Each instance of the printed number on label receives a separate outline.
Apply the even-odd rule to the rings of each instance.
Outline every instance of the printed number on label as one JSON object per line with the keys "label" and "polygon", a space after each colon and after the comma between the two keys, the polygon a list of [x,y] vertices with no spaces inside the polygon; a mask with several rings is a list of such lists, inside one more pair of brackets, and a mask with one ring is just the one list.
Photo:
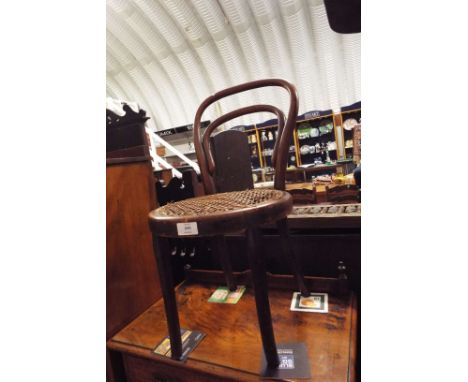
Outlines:
{"label": "printed number on label", "polygon": [[190,223],[178,223],[177,226],[177,231],[179,236],[190,235],[197,235],[198,233],[198,229],[197,224],[196,222],[192,222]]}

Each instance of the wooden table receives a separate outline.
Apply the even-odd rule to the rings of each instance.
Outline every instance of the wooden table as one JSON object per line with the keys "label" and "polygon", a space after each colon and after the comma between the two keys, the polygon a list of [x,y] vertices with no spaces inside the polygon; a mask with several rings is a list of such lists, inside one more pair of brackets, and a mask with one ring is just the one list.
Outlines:
{"label": "wooden table", "polygon": [[[176,292],[182,328],[202,331],[207,335],[190,355],[186,362],[182,363],[153,353],[153,349],[167,334],[163,301],[159,300],[140,316],[117,334],[108,343],[109,348],[122,354],[128,382],[167,381],[258,381],[262,348],[255,308],[253,292],[250,286],[236,305],[208,303],[208,299],[223,279],[221,272],[193,271],[201,277],[189,277],[192,281],[179,284]],[[329,314],[295,312],[290,310],[294,282],[291,276],[269,276],[270,300],[274,329],[277,342],[305,342],[308,350],[313,382],[354,381],[357,320],[356,299],[351,292],[341,295],[332,286],[336,279],[305,279],[314,292],[329,290]],[[235,273],[237,281],[249,285],[250,272]],[[207,280],[201,284],[200,278]]]}

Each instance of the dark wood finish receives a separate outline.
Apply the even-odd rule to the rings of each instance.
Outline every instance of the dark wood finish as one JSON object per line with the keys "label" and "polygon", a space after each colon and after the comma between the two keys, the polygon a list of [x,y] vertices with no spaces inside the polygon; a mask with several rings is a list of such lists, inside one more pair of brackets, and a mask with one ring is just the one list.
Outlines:
{"label": "dark wood finish", "polygon": [[147,146],[145,145],[139,145],[141,146],[136,146],[113,151],[110,151],[106,153],[106,158],[109,159],[123,159],[128,158],[143,157],[147,159],[150,159],[149,150]]}
{"label": "dark wood finish", "polygon": [[[223,98],[231,95],[258,88],[272,86],[281,87],[288,91],[290,97],[288,114],[286,124],[282,133],[278,138],[279,146],[274,148],[277,153],[275,155],[275,189],[285,190],[285,173],[287,165],[289,145],[295,124],[298,110],[298,105],[297,92],[295,87],[287,81],[280,79],[266,79],[246,83],[222,90],[209,97],[202,102],[197,111],[194,122],[194,143],[201,172],[203,182],[206,194],[211,194],[215,192],[215,187],[213,179],[210,175],[207,158],[207,154],[203,148],[201,132],[201,121],[204,111],[213,103]],[[272,106],[264,105],[257,105],[227,114],[227,120],[232,119],[236,112],[241,112],[240,116],[248,113],[256,112],[252,110],[262,111],[264,107],[272,108]]]}
{"label": "dark wood finish", "polygon": [[[337,268],[339,261],[343,261],[347,268],[348,282],[357,294],[360,290],[360,252],[361,246],[360,231],[354,228],[326,229],[307,229],[291,230],[291,248],[300,255],[302,272],[307,276],[315,276],[336,278],[338,274]],[[264,231],[264,250],[267,255],[266,261],[268,271],[275,274],[284,274],[291,269],[282,250],[280,238],[276,232]],[[226,236],[234,272],[248,269],[248,260],[245,249],[245,237],[240,234],[235,236]],[[311,291],[317,291],[318,286],[314,285]],[[236,281],[240,286],[246,281]],[[278,288],[270,284],[270,288]]]}
{"label": "dark wood finish", "polygon": [[[254,188],[250,159],[250,151],[247,137],[243,132],[234,130],[229,130],[218,133],[211,138],[213,150],[208,152],[212,160],[211,154],[215,158],[213,163],[218,163],[214,170],[214,180],[217,192],[221,192],[240,191]],[[204,137],[208,137],[205,131]]]}
{"label": "dark wood finish", "polygon": [[[247,234],[249,261],[252,270],[257,314],[265,356],[269,368],[277,368],[279,362],[274,335],[268,296],[264,259],[263,247],[258,229],[261,225],[282,220],[279,224],[283,246],[286,250],[289,259],[293,259],[293,268],[301,290],[308,295],[295,254],[287,248],[288,244],[286,217],[292,208],[292,199],[290,194],[285,191],[285,178],[289,149],[298,109],[298,101],[295,87],[288,82],[280,79],[269,79],[256,81],[225,89],[206,99],[200,106],[196,113],[194,125],[194,142],[206,196],[189,199],[167,205],[149,213],[149,223],[153,233],[156,255],[160,269],[160,279],[162,286],[171,344],[175,347],[171,356],[176,359],[180,358],[181,344],[179,320],[170,277],[163,275],[171,272],[169,265],[169,248],[159,236],[172,237],[179,237],[179,223],[191,223],[193,231],[183,235],[192,237],[215,236],[214,243],[221,256],[221,262],[226,272],[228,287],[233,288],[230,266],[227,261],[227,254],[218,236],[247,229]],[[217,194],[213,176],[216,168],[210,148],[210,135],[219,125],[239,116],[260,111],[269,111],[277,114],[279,121],[278,139],[275,145],[273,159],[275,166],[274,190],[249,190]],[[203,137],[201,135],[201,118],[204,111],[213,102],[230,95],[266,86],[281,86],[289,92],[290,100],[287,122],[284,126],[284,116],[279,109],[268,105],[256,105],[234,111],[219,118],[209,125]]]}
{"label": "dark wood finish", "polygon": [[257,228],[249,228],[247,232],[248,254],[251,272],[252,272],[252,281],[254,289],[255,303],[263,347],[265,355],[269,368],[278,368],[279,361],[273,328],[268,293],[268,288],[265,265],[265,261],[264,257],[261,234]]}
{"label": "dark wood finish", "polygon": [[178,360],[181,358],[182,352],[182,346],[180,326],[174,290],[173,285],[171,264],[170,263],[170,251],[168,239],[158,236],[153,234],[153,246],[160,278],[163,297],[167,319],[168,330],[170,338],[172,358]]}
{"label": "dark wood finish", "polygon": [[224,273],[226,280],[226,284],[231,291],[235,291],[237,288],[236,284],[233,278],[232,271],[231,261],[230,260],[225,238],[223,235],[218,235],[213,237],[211,242],[215,252],[219,257],[220,263]]}
{"label": "dark wood finish", "polygon": [[[184,381],[209,382],[233,382],[246,381],[245,374],[238,371],[232,370],[214,365],[207,365],[206,363],[195,361],[191,361],[180,366],[176,366],[168,363],[152,362],[147,359],[138,357],[131,355],[125,355],[125,368],[127,372],[129,382],[180,382]],[[145,350],[139,350],[136,354],[145,352]]]}
{"label": "dark wood finish", "polygon": [[[254,305],[254,293],[248,281],[248,273],[242,274],[242,278],[236,278],[236,282],[247,282],[247,290],[237,305],[207,303],[208,299],[224,276],[219,272],[212,272],[213,284],[201,284],[196,281],[196,276],[192,274],[193,281],[183,283],[176,290],[177,301],[181,314],[181,327],[189,329],[200,330],[207,335],[191,354],[185,363],[177,362],[169,358],[156,355],[152,351],[167,334],[163,304],[161,299],[108,342],[108,347],[123,354],[129,382],[166,381],[258,381],[261,353],[261,345]],[[354,376],[354,366],[350,362],[355,354],[356,312],[356,301],[353,294],[335,295],[332,291],[336,280],[306,278],[307,285],[315,291],[316,281],[320,281],[323,289],[329,293],[329,314],[319,314],[292,312],[289,308],[295,283],[291,276],[270,276],[268,282],[270,286],[269,296],[275,334],[277,342],[305,342],[308,349],[312,374],[312,382],[335,382],[352,381]],[[200,278],[206,280],[211,276],[199,274]]]}
{"label": "dark wood finish", "polygon": [[276,222],[277,227],[282,249],[283,254],[285,254],[288,261],[292,269],[294,276],[295,274],[296,281],[302,296],[309,296],[310,294],[305,285],[304,278],[301,265],[296,254],[295,254],[291,244],[288,227],[287,219],[281,219]]}
{"label": "dark wood finish", "polygon": [[274,167],[275,165],[279,144],[284,127],[284,119],[285,121],[284,113],[279,109],[270,105],[265,105],[255,105],[235,110],[220,117],[211,123],[205,131],[202,140],[202,146],[206,158],[208,170],[213,177],[216,167],[210,145],[210,136],[215,129],[221,125],[231,120],[241,116],[261,112],[268,112],[276,114],[278,121],[278,138],[276,142],[272,156],[272,162]]}
{"label": "dark wood finish", "polygon": [[[317,293],[329,293],[338,296],[343,295],[343,283],[335,277],[309,277],[307,276],[303,279],[307,289],[312,290]],[[223,282],[223,274],[219,271],[189,269],[186,269],[186,279],[187,283],[194,283],[218,285]],[[294,278],[289,275],[279,274],[274,274],[266,272],[268,288],[274,290],[281,290],[291,292],[296,286]],[[252,286],[252,272],[249,270],[241,272],[233,272],[234,281],[239,285],[248,285]],[[349,292],[349,282],[345,282],[345,289],[346,294]]]}
{"label": "dark wood finish", "polygon": [[[106,111],[106,205],[107,218],[106,277],[106,335],[107,339],[145,310],[161,296],[155,264],[151,246],[151,236],[147,229],[146,222],[147,210],[157,207],[151,161],[148,145],[148,138],[145,130],[146,114],[143,109],[136,113],[127,105],[122,105],[126,115],[120,117],[109,110]],[[126,382],[121,354],[108,351],[106,355],[106,378],[108,382]]]}
{"label": "dark wood finish", "polygon": [[359,189],[356,185],[337,185],[332,187],[327,186],[326,189],[327,201],[334,204],[343,203],[355,203],[359,201],[358,199]]}
{"label": "dark wood finish", "polygon": [[[210,236],[221,235],[240,231],[250,227],[258,226],[279,220],[284,218],[292,211],[292,197],[288,192],[282,191],[275,191],[281,194],[281,198],[272,200],[271,199],[253,206],[243,208],[239,208],[227,211],[222,209],[216,212],[202,215],[191,215],[167,216],[162,212],[164,207],[150,212],[149,217],[149,223],[153,232],[161,236],[174,237],[178,237],[177,223],[196,222],[198,229],[198,234],[193,236]],[[208,195],[201,197],[186,200],[185,202],[196,203],[205,203],[209,206],[210,200],[219,202],[219,195],[229,195],[234,193],[226,193],[222,194]],[[182,205],[183,202],[173,204],[172,206]]]}
{"label": "dark wood finish", "polygon": [[[161,296],[158,277],[151,244],[151,235],[146,226],[147,211],[157,205],[155,196],[151,165],[147,157],[122,157],[118,158],[107,159],[106,178],[106,311],[106,338],[108,339],[146,309]],[[106,378],[108,382],[126,382],[121,355],[108,352],[106,360]]]}
{"label": "dark wood finish", "polygon": [[106,164],[107,166],[112,165],[125,164],[141,162],[147,162],[151,160],[150,156],[148,155],[144,155],[146,156],[132,156],[128,157],[110,158],[106,158]]}
{"label": "dark wood finish", "polygon": [[126,382],[127,380],[123,362],[123,358],[122,353],[108,349],[107,348],[106,355],[106,382]]}
{"label": "dark wood finish", "polygon": [[107,309],[107,330],[106,334],[108,338],[146,309],[160,297],[159,281],[151,243],[151,235],[147,227],[147,211],[156,207],[156,203],[151,164],[146,161],[144,162],[115,164],[106,168],[106,215],[107,223],[106,246],[106,287]]}
{"label": "dark wood finish", "polygon": [[106,129],[106,152],[108,152],[142,146],[148,146],[147,138],[145,128],[145,121],[150,118],[145,117],[138,121],[132,123],[117,125],[119,126],[112,126],[108,125]]}
{"label": "dark wood finish", "polygon": [[298,204],[313,204],[317,202],[317,197],[315,188],[310,189],[304,188],[300,188],[296,189],[291,189],[287,191],[292,195],[293,199],[293,204],[297,205]]}

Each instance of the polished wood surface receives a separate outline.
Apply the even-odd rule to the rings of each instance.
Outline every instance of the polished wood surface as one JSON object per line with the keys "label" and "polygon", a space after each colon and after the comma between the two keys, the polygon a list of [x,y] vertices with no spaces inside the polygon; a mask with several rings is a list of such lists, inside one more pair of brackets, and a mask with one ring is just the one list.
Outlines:
{"label": "polished wood surface", "polygon": [[[175,362],[168,358],[155,355],[151,352],[167,333],[163,304],[161,299],[108,342],[109,348],[123,353],[130,382],[155,380],[158,376],[182,381],[207,380],[211,381],[224,380],[249,381],[259,380],[258,374],[262,349],[258,324],[255,314],[253,290],[249,285],[244,295],[237,305],[208,303],[207,300],[219,284],[202,284],[195,281],[180,284],[176,291],[182,328],[201,330],[208,335],[190,355],[186,363]],[[292,277],[273,277],[279,280],[273,283],[271,275],[269,284],[275,286],[269,293],[274,330],[277,342],[305,342],[309,353],[312,377],[311,381],[318,382],[352,381],[354,374],[353,358],[355,354],[356,336],[356,302],[353,294],[329,294],[329,314],[294,312],[290,311],[290,306],[294,282]],[[322,290],[336,281],[323,279]],[[306,282],[311,286],[316,285],[307,277]],[[218,271],[218,276],[222,281],[222,276]]]}
{"label": "polished wood surface", "polygon": [[156,207],[156,203],[152,170],[149,161],[108,165],[106,171],[106,216],[107,220],[106,251],[106,270],[107,328],[106,333],[108,338],[146,309],[161,296],[153,252],[151,235],[147,225],[147,217],[148,211]]}

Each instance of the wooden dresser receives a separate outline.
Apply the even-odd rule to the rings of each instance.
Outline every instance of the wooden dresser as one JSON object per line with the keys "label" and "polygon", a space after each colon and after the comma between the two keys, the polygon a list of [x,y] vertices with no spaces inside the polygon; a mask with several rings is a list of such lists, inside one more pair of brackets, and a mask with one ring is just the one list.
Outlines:
{"label": "wooden dresser", "polygon": [[[121,124],[116,127],[107,125],[106,185],[106,341],[110,338],[144,311],[161,297],[158,275],[152,247],[152,239],[148,224],[148,212],[157,207],[152,165],[145,139],[144,118],[138,120],[135,116],[128,124]],[[107,351],[107,382],[120,382],[125,380],[120,354]]]}

